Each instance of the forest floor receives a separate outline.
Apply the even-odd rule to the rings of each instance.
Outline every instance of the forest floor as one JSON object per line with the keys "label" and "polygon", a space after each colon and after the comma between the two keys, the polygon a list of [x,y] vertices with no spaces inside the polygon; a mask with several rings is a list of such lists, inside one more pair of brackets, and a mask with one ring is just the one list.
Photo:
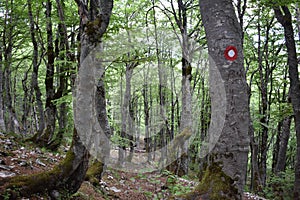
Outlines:
{"label": "forest floor", "polygon": [[[167,199],[174,194],[179,195],[191,191],[197,185],[197,181],[190,180],[188,177],[182,178],[176,176],[166,171],[157,171],[142,173],[127,172],[113,169],[107,169],[97,187],[89,182],[85,181],[82,185],[78,192],[71,197],[72,200],[95,200],[110,199],[133,200]],[[63,146],[58,152],[50,152],[45,149],[41,149],[29,143],[25,143],[17,136],[10,135],[8,136],[0,133],[0,180],[6,177],[27,174],[31,174],[43,171],[51,170],[56,164],[64,158],[68,148]],[[263,200],[263,198],[247,193],[245,193],[243,200]],[[30,198],[19,198],[23,200],[49,199],[46,197],[41,197],[38,196]]]}

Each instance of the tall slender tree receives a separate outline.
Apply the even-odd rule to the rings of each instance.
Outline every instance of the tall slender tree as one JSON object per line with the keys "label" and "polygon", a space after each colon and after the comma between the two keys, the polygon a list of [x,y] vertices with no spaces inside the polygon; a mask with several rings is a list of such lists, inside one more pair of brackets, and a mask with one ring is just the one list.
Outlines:
{"label": "tall slender tree", "polygon": [[36,30],[35,25],[34,18],[32,10],[32,1],[30,0],[27,2],[28,6],[28,11],[30,26],[30,31],[31,39],[33,46],[33,62],[32,60],[33,69],[31,81],[31,86],[32,88],[30,92],[30,96],[33,96],[34,92],[35,94],[36,102],[37,110],[38,110],[37,115],[38,120],[37,133],[41,134],[44,129],[45,125],[44,120],[44,113],[41,90],[38,84],[39,67],[40,63],[38,58],[39,56],[39,51],[36,33],[35,28]]}
{"label": "tall slender tree", "polygon": [[46,1],[46,9],[47,31],[47,60],[46,67],[47,65],[45,82],[46,90],[46,94],[45,113],[44,117],[45,121],[45,125],[44,129],[39,132],[37,137],[37,141],[43,146],[45,146],[51,142],[52,137],[54,134],[55,127],[56,111],[56,106],[53,101],[55,91],[54,84],[54,76],[55,72],[54,68],[55,56],[53,42],[53,38],[52,15],[52,2],[50,0]]}
{"label": "tall slender tree", "polygon": [[284,30],[285,39],[285,43],[287,48],[288,56],[289,75],[290,83],[290,97],[293,108],[294,115],[295,127],[297,139],[297,151],[295,169],[294,195],[294,199],[300,199],[300,84],[299,77],[298,64],[294,34],[291,12],[287,6],[278,6],[274,7],[275,15],[280,24],[283,26]]}
{"label": "tall slender tree", "polygon": [[[155,0],[152,0],[153,22],[154,27],[155,47],[155,52],[157,61],[158,75],[159,83],[158,87],[159,97],[159,111],[161,119],[162,119],[163,125],[159,132],[160,139],[159,140],[160,146],[163,147],[166,145],[166,136],[170,133],[169,122],[166,112],[165,108],[166,108],[166,78],[166,71],[164,67],[163,56],[161,51],[159,41],[160,43],[157,19],[155,7]],[[167,154],[167,152],[165,148],[161,148],[161,154],[160,163],[162,167],[164,163],[163,163],[166,158]],[[155,147],[156,149],[156,140],[154,140]]]}
{"label": "tall slender tree", "polygon": [[[2,41],[0,41],[0,131],[6,131],[6,129],[4,117],[4,109],[3,92],[3,63],[2,65],[3,61],[3,48]],[[1,37],[2,39],[2,35],[1,33]]]}

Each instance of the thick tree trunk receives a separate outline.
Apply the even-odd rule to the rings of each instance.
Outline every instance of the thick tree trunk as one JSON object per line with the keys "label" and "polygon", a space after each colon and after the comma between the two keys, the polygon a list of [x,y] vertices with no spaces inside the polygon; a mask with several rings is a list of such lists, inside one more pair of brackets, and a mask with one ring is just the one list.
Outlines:
{"label": "thick tree trunk", "polygon": [[297,139],[297,151],[295,169],[294,195],[294,199],[300,199],[300,85],[298,67],[296,48],[294,37],[294,33],[292,23],[292,19],[291,14],[288,7],[283,6],[281,7],[275,7],[274,9],[276,18],[281,24],[284,28],[285,39],[288,55],[289,76],[290,80],[290,97],[293,108],[294,115],[295,127]]}
{"label": "thick tree trunk", "polygon": [[[96,159],[90,166],[87,172],[86,176],[86,180],[90,181],[93,185],[98,185],[107,166],[108,161],[110,154],[110,146],[108,138],[112,137],[111,136],[111,130],[108,119],[106,107],[106,96],[104,80],[105,76],[104,72],[99,78],[96,89],[96,95],[95,103],[97,115],[97,119],[102,130],[103,130],[104,134],[99,137],[102,137],[101,148],[105,151],[102,151],[102,155],[101,156],[96,158]],[[103,67],[100,63],[100,67],[104,68]]]}
{"label": "thick tree trunk", "polygon": [[[231,0],[201,0],[200,3],[201,14],[208,43],[209,54],[211,58],[210,67],[210,90],[212,106],[212,118],[210,134],[210,157],[207,169],[201,182],[197,187],[195,193],[189,194],[189,198],[197,196],[208,199],[242,199],[242,197],[246,174],[249,143],[248,133],[249,121],[248,95],[243,64],[242,33],[236,17],[234,9]],[[230,46],[234,46],[230,54],[226,54],[226,49]],[[221,127],[214,127],[214,125],[221,125]],[[222,119],[225,124],[222,126]],[[219,138],[214,138],[219,134]]]}
{"label": "thick tree trunk", "polygon": [[[96,54],[101,54],[102,50],[101,39],[108,26],[113,6],[113,0],[100,1],[92,0],[88,2],[79,0],[75,0],[78,5],[81,18],[81,38],[80,61],[80,65],[79,76],[77,80],[77,89],[74,112],[75,120],[75,126],[80,128],[80,134],[89,151],[97,160],[92,166],[93,169],[89,170],[88,178],[101,178],[105,165],[108,161],[110,151],[109,144],[109,139],[111,132],[106,111],[106,103],[104,77],[105,77],[105,67]],[[89,131],[85,129],[89,127]]]}

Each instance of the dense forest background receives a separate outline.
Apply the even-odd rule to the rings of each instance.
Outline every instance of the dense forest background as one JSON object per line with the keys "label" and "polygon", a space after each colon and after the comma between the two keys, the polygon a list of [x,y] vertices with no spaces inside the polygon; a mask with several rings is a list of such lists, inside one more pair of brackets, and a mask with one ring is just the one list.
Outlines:
{"label": "dense forest background", "polygon": [[[163,147],[175,139],[183,136],[185,127],[193,126],[193,138],[187,143],[183,142],[180,155],[163,167],[180,176],[201,176],[208,159],[203,151],[211,122],[211,102],[209,88],[209,57],[207,47],[207,42],[198,2],[193,0],[163,1],[123,1],[115,0],[109,24],[101,39],[103,53],[99,59],[103,59],[104,74],[103,79],[107,117],[110,130],[105,130],[110,138],[112,156],[119,168],[126,167],[126,162],[135,162],[136,153],[144,153],[146,166],[150,169],[161,166],[163,158],[169,158]],[[2,0],[0,5],[0,131],[5,134],[14,133],[50,151],[57,151],[62,145],[71,145],[74,124],[73,113],[73,95],[80,55],[80,37],[82,33],[82,20],[78,14],[79,4],[72,0]],[[245,190],[273,199],[293,199],[295,183],[295,169],[300,146],[300,137],[296,135],[294,113],[291,99],[296,92],[300,92],[299,84],[296,90],[291,87],[286,39],[288,34],[294,39],[298,58],[300,41],[300,3],[293,1],[267,1],[235,0],[233,4],[242,32],[244,63],[249,94],[250,116],[249,134],[250,142]],[[280,17],[286,20],[290,17],[293,30],[287,34]],[[93,30],[94,23],[87,23],[89,30]],[[189,55],[185,55],[185,46],[189,46]],[[187,62],[182,59],[190,56]],[[298,68],[299,58],[295,66]]]}

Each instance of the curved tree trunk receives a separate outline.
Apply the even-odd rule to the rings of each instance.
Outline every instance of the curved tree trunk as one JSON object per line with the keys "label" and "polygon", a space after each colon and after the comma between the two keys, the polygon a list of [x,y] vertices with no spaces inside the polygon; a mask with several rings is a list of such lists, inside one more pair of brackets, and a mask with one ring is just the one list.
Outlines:
{"label": "curved tree trunk", "polygon": [[[69,195],[77,191],[85,177],[88,166],[89,154],[86,148],[81,141],[76,129],[74,127],[73,141],[65,159],[51,171],[25,176],[21,176],[5,179],[0,183],[0,195],[4,196],[8,196],[12,199],[16,199],[20,196],[30,197],[33,194],[49,194],[54,199],[65,199],[65,195]],[[92,1],[87,4],[92,7],[89,11],[87,7],[86,1],[76,0],[78,5],[81,18],[81,24],[83,28],[81,38],[80,65],[82,65],[84,60],[91,51],[93,46],[99,44],[101,38],[107,29],[113,5],[113,0],[102,2],[104,1]],[[81,78],[80,82],[86,82],[87,80]],[[94,26],[92,27],[85,26],[88,24]],[[85,91],[82,91],[83,96]],[[100,13],[98,13],[101,7]]]}
{"label": "curved tree trunk", "polygon": [[285,39],[288,55],[289,76],[290,82],[290,97],[293,108],[294,115],[295,127],[297,139],[297,149],[295,169],[294,195],[294,199],[300,199],[300,85],[298,67],[296,48],[294,37],[294,33],[292,23],[292,19],[291,14],[287,6],[283,6],[281,7],[275,7],[274,9],[276,18],[281,24],[284,28]]}

